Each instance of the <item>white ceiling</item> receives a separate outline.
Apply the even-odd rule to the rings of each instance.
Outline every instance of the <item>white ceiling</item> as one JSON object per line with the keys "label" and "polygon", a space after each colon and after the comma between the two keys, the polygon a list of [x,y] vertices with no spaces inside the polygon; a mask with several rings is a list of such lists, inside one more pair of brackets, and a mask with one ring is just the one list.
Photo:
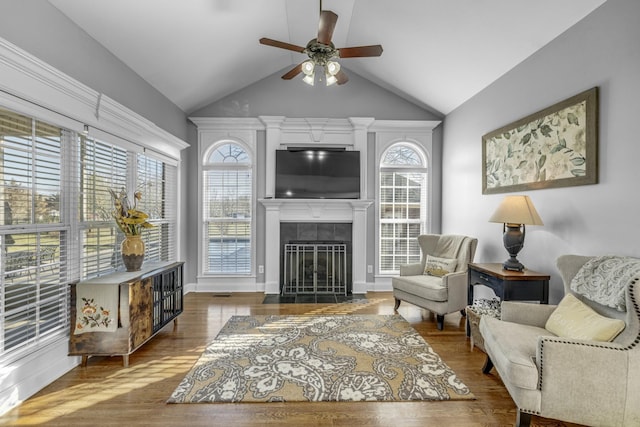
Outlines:
{"label": "white ceiling", "polygon": [[[587,15],[606,0],[323,0],[323,9],[335,11],[339,16],[333,38],[336,48],[379,44],[385,49],[379,58],[351,58],[339,60],[347,72],[352,71],[421,105],[447,114]],[[304,60],[305,55],[259,44],[257,39],[266,37],[302,46],[317,35],[319,0],[49,0],[52,4],[185,112],[189,113],[274,73],[286,71]],[[289,84],[304,84],[299,77]]]}

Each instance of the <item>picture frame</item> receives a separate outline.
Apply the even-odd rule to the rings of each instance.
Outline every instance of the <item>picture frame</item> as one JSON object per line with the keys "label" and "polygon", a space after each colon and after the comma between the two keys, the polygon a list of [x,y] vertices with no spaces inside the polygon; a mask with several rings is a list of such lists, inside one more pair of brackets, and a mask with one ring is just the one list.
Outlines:
{"label": "picture frame", "polygon": [[503,127],[488,133],[482,137],[482,194],[490,194],[594,184],[598,183],[598,88],[594,87]]}

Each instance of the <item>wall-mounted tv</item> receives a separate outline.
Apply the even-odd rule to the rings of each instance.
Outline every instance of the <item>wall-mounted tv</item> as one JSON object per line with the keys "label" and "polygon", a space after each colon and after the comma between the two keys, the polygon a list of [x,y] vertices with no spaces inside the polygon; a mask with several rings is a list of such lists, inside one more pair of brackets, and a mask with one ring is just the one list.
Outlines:
{"label": "wall-mounted tv", "polygon": [[298,149],[290,148],[286,150],[276,150],[276,161],[275,198],[321,199],[360,199],[360,153],[356,151],[349,151],[341,149],[302,148]]}

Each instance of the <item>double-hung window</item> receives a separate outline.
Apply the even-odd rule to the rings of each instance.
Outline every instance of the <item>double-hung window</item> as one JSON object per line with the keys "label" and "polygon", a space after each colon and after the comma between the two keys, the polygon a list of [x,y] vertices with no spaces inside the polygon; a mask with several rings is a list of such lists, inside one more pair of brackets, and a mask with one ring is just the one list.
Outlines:
{"label": "double-hung window", "polygon": [[119,252],[119,244],[122,238],[112,218],[113,203],[109,190],[119,191],[127,188],[130,167],[129,156],[127,150],[114,145],[82,136],[78,137],[79,173],[80,178],[78,200],[80,243],[81,277],[85,278],[110,272],[122,267],[122,261]]}
{"label": "double-hung window", "polygon": [[203,232],[204,274],[215,274],[247,275],[252,272],[252,206],[253,192],[252,163],[248,150],[238,143],[223,141],[210,149],[203,160]]}
{"label": "double-hung window", "polygon": [[413,144],[404,142],[392,145],[382,154],[379,170],[379,268],[380,274],[398,274],[401,264],[420,262],[420,249],[417,242],[417,238],[425,229],[427,221],[427,166],[426,157],[420,148]]}
{"label": "double-hung window", "polygon": [[69,276],[67,266],[67,245],[70,235],[70,219],[64,203],[65,176],[62,171],[66,148],[71,142],[71,133],[55,126],[0,108],[0,361],[8,361],[23,356],[35,347],[46,345],[49,340],[65,335],[68,323],[68,305],[67,292]]}

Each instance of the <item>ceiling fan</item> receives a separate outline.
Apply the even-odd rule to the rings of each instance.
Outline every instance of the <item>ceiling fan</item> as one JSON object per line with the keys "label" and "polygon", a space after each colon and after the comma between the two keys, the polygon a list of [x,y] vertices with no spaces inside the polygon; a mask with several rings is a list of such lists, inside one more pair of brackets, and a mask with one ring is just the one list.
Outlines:
{"label": "ceiling fan", "polygon": [[336,48],[331,40],[338,17],[334,12],[327,10],[322,10],[322,4],[320,0],[320,15],[317,38],[310,40],[305,47],[300,46],[267,38],[262,38],[258,41],[262,44],[306,54],[310,58],[299,64],[282,76],[282,79],[289,80],[301,73],[305,74],[303,81],[308,84],[313,85],[315,81],[315,66],[324,66],[326,86],[336,83],[340,86],[349,80],[345,72],[340,69],[340,64],[333,59],[338,58],[369,57],[380,56],[383,50],[381,45],[375,45],[340,48]]}

